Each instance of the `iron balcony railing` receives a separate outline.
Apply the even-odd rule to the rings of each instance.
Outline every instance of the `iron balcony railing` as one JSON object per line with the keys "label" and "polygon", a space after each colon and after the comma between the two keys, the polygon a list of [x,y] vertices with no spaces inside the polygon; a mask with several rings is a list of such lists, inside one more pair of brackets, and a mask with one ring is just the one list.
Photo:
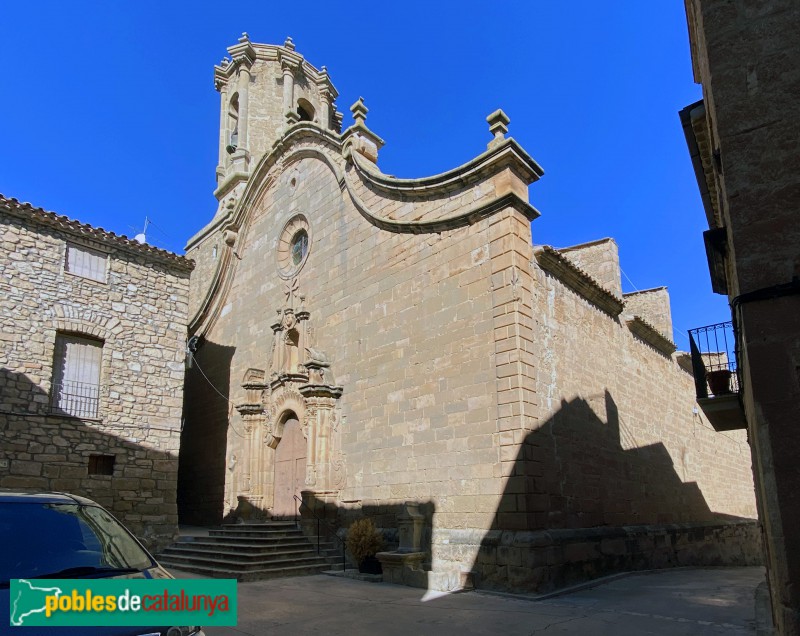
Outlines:
{"label": "iron balcony railing", "polygon": [[51,398],[51,412],[68,415],[79,418],[94,419],[98,418],[100,397],[100,385],[69,381],[52,385]]}
{"label": "iron balcony railing", "polygon": [[740,390],[740,381],[738,363],[738,352],[736,334],[731,321],[689,330],[690,350],[697,397],[700,398],[717,397],[725,395],[738,394]]}

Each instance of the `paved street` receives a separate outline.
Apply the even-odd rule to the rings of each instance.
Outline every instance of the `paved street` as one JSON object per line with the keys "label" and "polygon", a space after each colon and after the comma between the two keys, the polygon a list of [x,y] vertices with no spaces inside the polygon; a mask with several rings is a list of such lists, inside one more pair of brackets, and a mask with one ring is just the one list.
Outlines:
{"label": "paved street", "polygon": [[476,592],[437,596],[416,589],[393,585],[369,583],[321,575],[239,584],[239,623],[237,627],[206,628],[208,636],[231,636],[375,634],[390,636],[497,634],[511,635],[556,634],[633,636],[658,635],[754,634],[754,589],[764,578],[762,567],[669,570],[620,578],[593,588],[546,600],[535,601],[527,598]]}

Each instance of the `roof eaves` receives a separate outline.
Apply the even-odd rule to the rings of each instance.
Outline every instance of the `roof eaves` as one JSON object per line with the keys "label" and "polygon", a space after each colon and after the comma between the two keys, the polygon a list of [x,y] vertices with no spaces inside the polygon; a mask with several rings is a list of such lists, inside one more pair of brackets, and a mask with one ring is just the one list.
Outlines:
{"label": "roof eaves", "polygon": [[0,211],[4,211],[20,218],[29,219],[44,225],[58,229],[68,234],[81,238],[90,239],[167,264],[186,271],[191,271],[194,267],[194,261],[169,251],[130,239],[128,237],[83,223],[19,200],[15,198],[0,194]]}

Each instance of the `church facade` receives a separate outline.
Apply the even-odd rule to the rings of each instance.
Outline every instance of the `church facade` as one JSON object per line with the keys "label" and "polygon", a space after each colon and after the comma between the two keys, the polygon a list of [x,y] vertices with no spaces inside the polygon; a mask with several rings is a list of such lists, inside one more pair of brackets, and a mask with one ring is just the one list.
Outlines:
{"label": "church facade", "polygon": [[508,133],[509,120],[501,110],[488,116],[488,148],[466,164],[430,178],[403,179],[383,174],[377,164],[383,140],[367,126],[367,108],[360,98],[351,109],[354,123],[344,131],[335,104],[337,93],[324,67],[316,69],[288,41],[280,46],[251,43],[245,33],[214,72],[221,99],[216,215],[187,244],[187,257],[195,261],[190,290],[191,363],[187,373],[178,493],[178,511],[184,523],[211,524],[235,517],[290,517],[314,508],[343,528],[360,515],[370,516],[391,536],[412,509],[423,519],[418,549],[421,555],[398,580],[439,589],[454,589],[468,582],[500,589],[544,590],[612,570],[672,565],[754,563],[760,558],[749,450],[744,431],[718,437],[696,406],[693,377],[671,340],[670,302],[665,288],[622,294],[616,242],[608,238],[563,250],[533,243],[538,212],[528,201],[528,186],[543,176],[543,170]]}

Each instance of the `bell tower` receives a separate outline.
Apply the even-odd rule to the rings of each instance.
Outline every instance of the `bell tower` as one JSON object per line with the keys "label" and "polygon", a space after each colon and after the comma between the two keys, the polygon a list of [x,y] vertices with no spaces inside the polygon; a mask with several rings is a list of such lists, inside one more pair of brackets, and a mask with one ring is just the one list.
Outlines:
{"label": "bell tower", "polygon": [[323,65],[320,70],[310,64],[297,52],[291,38],[287,38],[282,46],[252,43],[244,32],[236,44],[227,49],[230,57],[226,57],[214,69],[215,88],[220,94],[219,161],[216,169],[217,185],[215,196],[220,201],[244,184],[259,161],[288,130],[292,126],[300,122],[308,122],[323,129],[338,133],[341,129],[342,114],[336,111],[335,100],[338,95]]}

